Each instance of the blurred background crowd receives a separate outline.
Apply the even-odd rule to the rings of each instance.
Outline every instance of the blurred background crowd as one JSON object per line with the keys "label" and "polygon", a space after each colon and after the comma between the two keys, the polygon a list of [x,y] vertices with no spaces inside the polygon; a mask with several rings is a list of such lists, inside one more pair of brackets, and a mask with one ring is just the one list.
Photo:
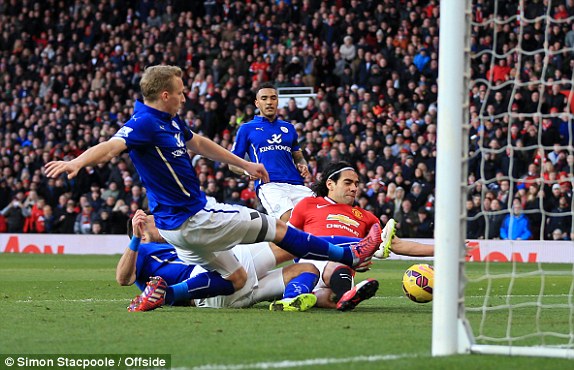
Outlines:
{"label": "blurred background crowd", "polygon": [[[433,237],[434,194],[436,157],[439,6],[436,0],[289,0],[271,1],[101,0],[0,0],[0,232],[108,234],[125,232],[127,219],[139,208],[146,208],[147,198],[128,156],[124,155],[104,165],[84,169],[76,179],[47,179],[42,168],[50,160],[71,159],[94,144],[110,138],[129,117],[139,93],[139,79],[146,66],[162,63],[177,65],[184,69],[187,100],[181,115],[193,130],[231,149],[236,129],[255,115],[254,90],[261,82],[272,82],[278,87],[313,87],[316,95],[300,108],[294,99],[280,109],[280,117],[296,125],[302,150],[310,166],[309,184],[316,180],[327,162],[345,160],[355,165],[362,179],[357,204],[377,215],[383,224],[392,217],[399,222],[399,237]],[[469,183],[473,189],[467,203],[469,238],[525,238],[504,232],[505,217],[524,218],[532,239],[571,239],[572,178],[574,163],[572,148],[572,115],[566,92],[573,87],[567,83],[549,85],[543,81],[571,80],[574,67],[574,22],[556,22],[548,28],[543,20],[521,27],[519,22],[472,28],[472,52],[495,50],[500,59],[490,52],[472,60],[471,72],[474,85],[470,93],[470,142]],[[252,181],[234,176],[224,165],[194,156],[193,161],[204,191],[222,201],[259,208]],[[557,20],[574,16],[574,1],[531,1],[524,8],[524,18],[533,19],[546,14]],[[473,8],[473,19],[480,22],[492,16],[494,0],[477,0]],[[505,18],[516,16],[519,3],[506,1],[498,3],[499,16]],[[518,46],[531,53],[520,56],[509,51]],[[509,122],[507,111],[526,113]],[[524,85],[504,84],[518,77]],[[495,211],[486,218],[480,211]],[[553,150],[537,149],[540,143]]]}

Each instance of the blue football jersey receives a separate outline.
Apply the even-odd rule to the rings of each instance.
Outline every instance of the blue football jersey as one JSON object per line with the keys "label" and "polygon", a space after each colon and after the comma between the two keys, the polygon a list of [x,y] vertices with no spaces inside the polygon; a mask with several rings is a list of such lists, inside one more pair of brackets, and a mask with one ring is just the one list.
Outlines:
{"label": "blue football jersey", "polygon": [[[298,136],[294,126],[288,122],[276,119],[272,122],[261,116],[256,116],[254,119],[240,126],[231,152],[243,159],[246,153],[248,153],[250,161],[263,164],[268,172],[271,182],[287,183],[295,185],[303,185],[304,181],[297,168],[293,159],[292,152],[300,149],[298,142]],[[261,183],[258,179],[255,184],[257,189]]]}
{"label": "blue football jersey", "polygon": [[195,266],[186,264],[178,258],[177,254],[173,246],[167,243],[145,243],[140,245],[136,262],[136,279],[135,283],[138,288],[143,291],[150,277],[156,276],[160,276],[166,281],[168,285],[173,285],[181,282],[189,278],[192,271]]}
{"label": "blue football jersey", "polygon": [[197,177],[186,148],[186,142],[192,139],[193,133],[177,116],[173,117],[167,113],[159,111],[146,105],[138,100],[135,105],[134,114],[114,136],[125,141],[128,148],[130,157],[142,181],[142,185],[146,188],[150,210],[154,215],[157,228],[169,230],[178,228],[185,220],[199,211],[206,203],[206,196],[200,189]]}

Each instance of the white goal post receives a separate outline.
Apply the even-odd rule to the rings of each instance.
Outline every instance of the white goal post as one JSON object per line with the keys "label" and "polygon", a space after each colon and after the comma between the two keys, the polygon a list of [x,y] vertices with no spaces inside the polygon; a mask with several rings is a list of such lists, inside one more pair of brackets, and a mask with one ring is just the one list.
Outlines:
{"label": "white goal post", "polygon": [[[470,119],[470,92],[475,82],[471,81],[471,61],[478,56],[471,52],[472,27],[494,28],[505,24],[517,29],[517,48],[501,52],[494,50],[485,52],[491,59],[490,65],[494,67],[494,61],[516,52],[519,67],[523,62],[522,57],[529,58],[537,53],[542,54],[542,73],[546,73],[553,52],[574,53],[574,49],[553,50],[548,40],[552,25],[573,24],[574,16],[563,19],[552,19],[551,12],[559,2],[550,0],[542,2],[546,6],[545,14],[529,20],[525,15],[525,7],[533,1],[517,0],[517,14],[499,18],[495,10],[507,0],[487,0],[480,2],[493,4],[494,14],[477,23],[473,19],[473,0],[440,0],[440,36],[438,92],[438,124],[435,219],[435,283],[433,295],[432,356],[473,353],[574,358],[574,265],[555,272],[539,263],[527,272],[521,272],[515,264],[509,263],[510,273],[496,275],[494,263],[485,263],[482,277],[470,278],[465,273],[465,245],[467,222],[466,202],[471,187],[468,177]],[[555,83],[573,84],[573,76],[564,76],[558,81],[542,76],[538,82],[519,81],[520,70],[501,86],[484,79],[481,83],[487,86],[487,96],[509,86],[513,96],[518,89],[535,85],[535,89],[548,90]],[[524,50],[520,47],[525,28],[535,25],[547,27],[543,31],[546,38],[542,49]],[[521,278],[533,278],[540,282],[540,288],[534,295],[513,299],[514,288]],[[523,324],[516,321],[516,311],[525,307],[534,311],[532,332],[516,334],[513,326]],[[553,276],[564,276],[570,280],[569,287],[561,294],[554,294],[551,300],[547,300],[546,279]],[[500,336],[483,333],[491,312],[507,314]],[[510,158],[517,152],[528,149],[518,147],[509,140],[500,148],[477,145],[482,153],[506,154]],[[543,91],[537,110],[525,115],[541,126],[544,119],[557,118],[561,112],[547,112],[542,109]],[[473,280],[487,287],[479,293],[485,297],[472,297],[479,305],[469,308],[465,291]],[[574,119],[569,100],[567,107],[570,138],[568,144],[561,143],[560,150],[573,155]],[[564,316],[562,322],[550,329],[542,323],[550,309]],[[511,110],[512,96],[506,110],[497,117],[508,125],[507,130],[520,113]],[[484,186],[481,195],[481,210],[477,217],[485,217],[496,212],[488,212],[482,205],[486,191]],[[541,225],[535,225],[543,230],[549,217],[556,216],[543,208]],[[551,151],[553,146],[543,145],[539,132],[536,149]],[[482,120],[489,114],[483,105],[479,110],[477,119]],[[508,174],[508,180],[515,188],[520,179]],[[495,286],[500,275],[505,281],[505,287]],[[477,325],[470,322],[468,315],[479,317]],[[499,212],[512,213],[512,200],[509,207]],[[574,174],[570,171],[568,181],[573,184]],[[489,179],[482,179],[478,176],[483,185],[489,185]],[[545,182],[541,172],[539,178],[531,180]],[[570,96],[574,98],[574,88],[570,87]],[[479,167],[484,174],[484,159]],[[513,242],[509,240],[509,246],[514,247]],[[502,303],[497,304],[492,296]],[[531,340],[540,340],[533,344]]]}

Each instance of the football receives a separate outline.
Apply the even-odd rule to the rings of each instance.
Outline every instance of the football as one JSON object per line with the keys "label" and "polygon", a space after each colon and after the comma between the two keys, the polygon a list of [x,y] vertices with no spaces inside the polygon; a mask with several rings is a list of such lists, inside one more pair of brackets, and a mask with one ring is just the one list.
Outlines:
{"label": "football", "polygon": [[403,275],[403,290],[406,296],[411,300],[418,303],[426,303],[432,301],[432,297],[434,281],[434,270],[432,266],[428,264],[415,264],[408,268]]}

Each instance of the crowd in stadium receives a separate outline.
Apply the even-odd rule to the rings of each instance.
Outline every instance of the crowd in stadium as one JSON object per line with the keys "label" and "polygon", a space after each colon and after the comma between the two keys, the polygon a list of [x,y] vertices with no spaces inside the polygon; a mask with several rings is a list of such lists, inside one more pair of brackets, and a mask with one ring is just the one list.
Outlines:
{"label": "crowd in stadium", "polygon": [[[384,224],[390,217],[398,220],[398,237],[432,237],[436,157],[439,6],[436,0],[329,1],[311,0],[250,1],[214,0],[202,1],[167,0],[161,1],[15,0],[0,2],[0,232],[105,234],[126,232],[126,221],[139,208],[146,208],[147,198],[128,156],[84,171],[74,180],[45,178],[42,167],[51,160],[70,159],[92,146],[111,137],[129,117],[139,90],[139,79],[146,66],[163,63],[179,66],[185,70],[186,104],[181,114],[194,132],[201,133],[230,150],[238,126],[254,117],[254,89],[263,82],[271,82],[277,87],[312,86],[317,95],[299,109],[294,100],[279,111],[282,118],[294,123],[311,173],[306,182],[312,184],[328,162],[344,160],[354,164],[361,175],[358,205],[376,214]],[[572,175],[574,171],[574,155],[559,146],[572,143],[572,119],[567,97],[560,92],[572,87],[556,85],[543,93],[534,82],[516,90],[503,83],[516,77],[517,53],[494,60],[491,52],[472,61],[472,78],[479,82],[474,85],[470,99],[470,143],[469,184],[477,183],[466,207],[471,216],[482,210],[518,209],[515,218],[525,209],[531,238],[571,239]],[[541,21],[525,28],[522,39],[517,39],[517,25],[473,27],[472,51],[495,50],[502,55],[519,44],[525,50],[574,48],[574,25],[556,22],[548,36]],[[195,156],[193,161],[204,191],[221,201],[259,207],[252,184],[247,177],[239,178],[219,164]],[[549,64],[542,52],[524,56],[519,73],[521,81],[560,80],[573,74],[574,54],[555,52]],[[469,238],[498,238],[507,213],[469,221]],[[544,1],[531,1],[524,10],[529,20],[548,13],[556,20],[574,15],[574,1],[567,0],[547,9]],[[492,14],[492,0],[476,1],[472,16],[479,22]],[[516,112],[554,114],[553,118],[523,117],[510,125],[502,115],[509,110]],[[540,130],[542,143],[556,150],[495,151],[510,142],[513,147],[526,147],[538,144]],[[508,17],[516,15],[518,3],[504,2],[499,12]],[[548,218],[544,236],[539,233],[542,211],[565,214]],[[481,163],[478,143],[495,150]],[[493,117],[484,121],[479,114]],[[517,160],[510,166],[509,155]]]}

